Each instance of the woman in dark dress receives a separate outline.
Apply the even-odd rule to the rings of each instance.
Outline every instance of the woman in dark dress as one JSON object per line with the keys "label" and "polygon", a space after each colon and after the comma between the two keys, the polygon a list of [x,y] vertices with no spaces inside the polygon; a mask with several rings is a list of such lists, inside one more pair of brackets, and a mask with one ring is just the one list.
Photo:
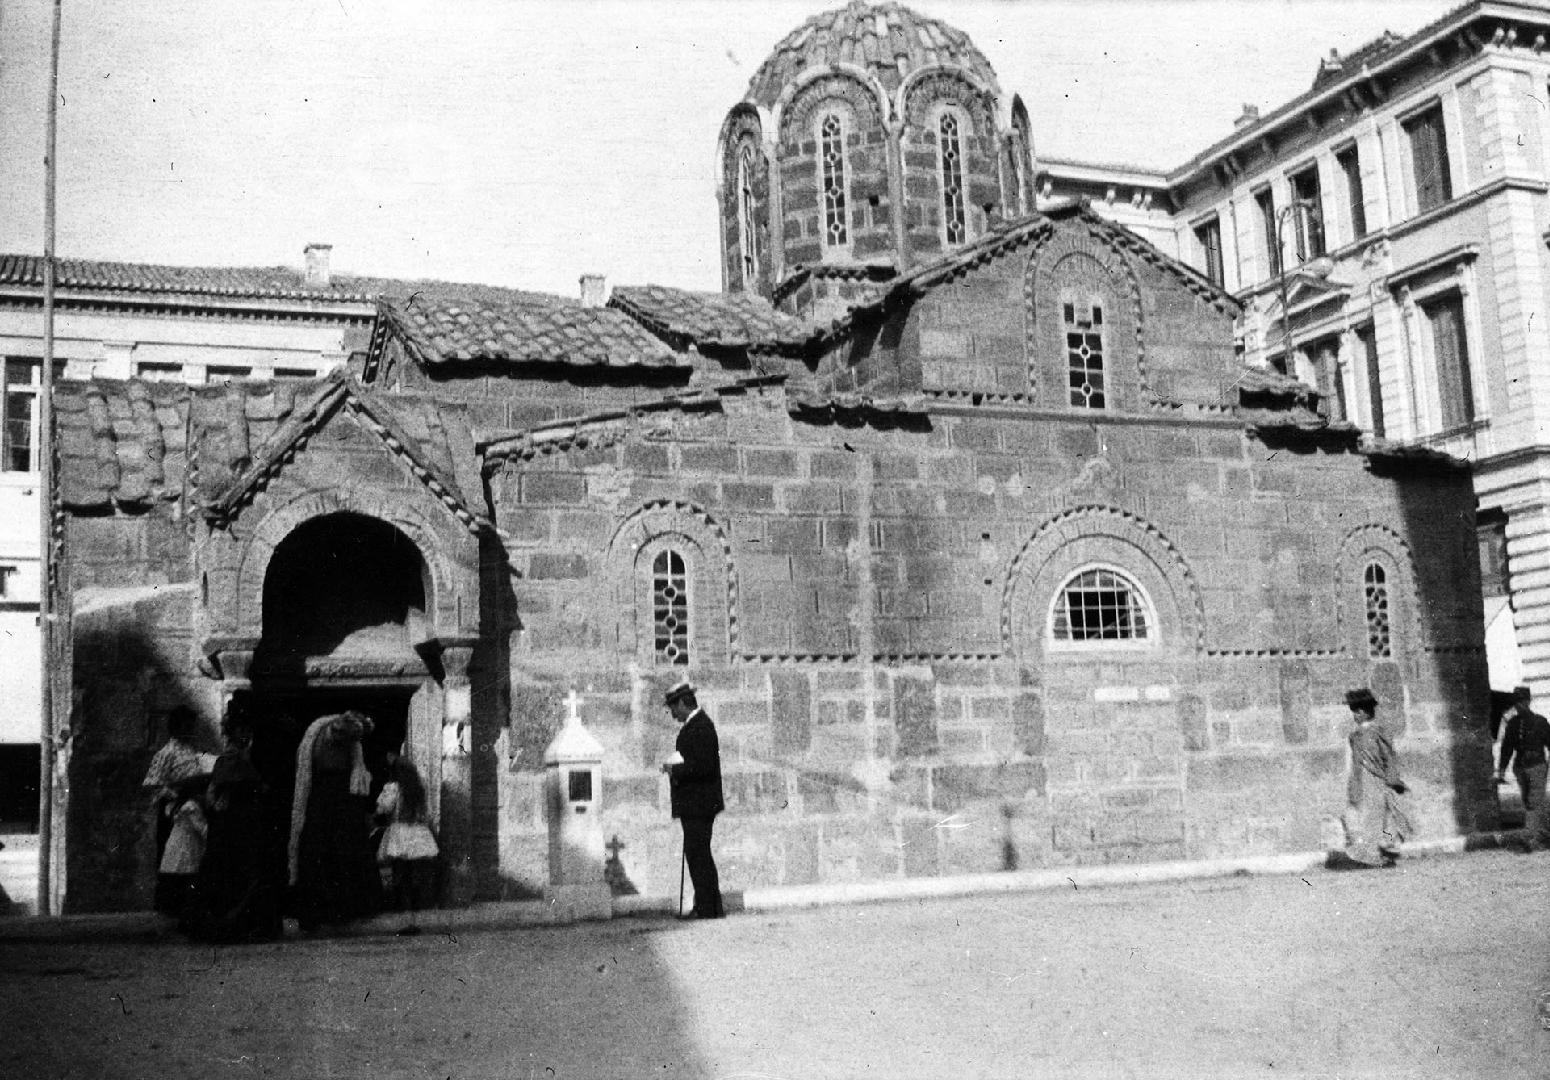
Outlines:
{"label": "woman in dark dress", "polygon": [[227,748],[217,760],[209,783],[209,837],[194,902],[182,921],[182,929],[192,937],[223,942],[274,940],[282,936],[281,871],[284,847],[272,790],[251,762],[252,726],[247,718],[233,712],[223,726]]}
{"label": "woman in dark dress", "polygon": [[297,753],[297,771],[288,855],[294,912],[303,930],[313,930],[321,923],[339,924],[374,914],[380,909],[381,885],[369,839],[371,813],[370,776],[364,764],[361,741],[373,726],[370,718],[356,711],[316,719],[305,733]]}

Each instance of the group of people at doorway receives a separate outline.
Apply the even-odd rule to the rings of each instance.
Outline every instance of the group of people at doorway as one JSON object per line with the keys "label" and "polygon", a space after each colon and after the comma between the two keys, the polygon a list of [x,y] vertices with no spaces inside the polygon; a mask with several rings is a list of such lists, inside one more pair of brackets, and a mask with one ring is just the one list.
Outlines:
{"label": "group of people at doorway", "polygon": [[[241,710],[229,710],[221,728],[226,748],[219,756],[201,753],[196,744],[197,717],[182,705],[167,714],[168,741],[154,756],[143,783],[152,792],[159,868],[154,905],[194,938],[218,941],[274,940],[282,935],[284,917],[294,917],[303,931],[345,923],[377,913],[385,903],[411,912],[428,906],[435,894],[438,846],[429,822],[425,787],[414,766],[400,753],[389,753],[386,779],[373,799],[373,779],[364,761],[363,740],[372,729],[372,719],[355,710],[319,718],[306,728],[296,752],[294,788],[289,797],[265,779],[253,762],[254,724]],[[683,913],[680,881],[680,918],[722,918],[724,910],[711,843],[715,818],[724,808],[718,736],[692,685],[684,681],[665,693],[664,705],[680,725],[672,758],[661,767],[669,778],[672,814],[683,831],[683,863],[694,886],[693,908]]]}
{"label": "group of people at doorway", "polygon": [[252,761],[253,722],[233,709],[221,725],[225,748],[219,756],[200,753],[195,743],[197,720],[193,710],[179,706],[167,714],[168,741],[155,755],[143,783],[151,790],[157,830],[158,874],[154,906],[193,938],[227,942],[279,939],[285,916],[294,917],[304,932],[376,914],[386,903],[412,911],[428,906],[434,894],[438,846],[429,824],[425,787],[412,763],[398,753],[389,753],[385,779],[375,797],[361,742],[373,727],[369,716],[353,711],[321,717],[308,725],[297,751],[294,790],[288,796],[263,776]]}

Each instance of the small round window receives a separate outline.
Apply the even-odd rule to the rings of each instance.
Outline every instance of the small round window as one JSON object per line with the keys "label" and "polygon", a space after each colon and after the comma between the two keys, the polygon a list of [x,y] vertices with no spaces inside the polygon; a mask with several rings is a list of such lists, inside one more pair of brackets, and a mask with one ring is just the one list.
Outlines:
{"label": "small round window", "polygon": [[1111,568],[1097,567],[1081,571],[1071,577],[1058,593],[1051,613],[1050,636],[1056,644],[1103,646],[1127,643],[1149,644],[1156,640],[1156,621],[1147,598],[1137,584],[1127,576]]}

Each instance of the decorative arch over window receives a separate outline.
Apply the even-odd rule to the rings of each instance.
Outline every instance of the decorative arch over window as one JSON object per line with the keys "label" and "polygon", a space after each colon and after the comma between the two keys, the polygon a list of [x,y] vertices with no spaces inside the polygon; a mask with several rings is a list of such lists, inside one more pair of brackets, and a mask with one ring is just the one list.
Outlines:
{"label": "decorative arch over window", "polygon": [[937,120],[938,165],[942,207],[943,241],[948,246],[960,245],[968,239],[968,220],[964,179],[964,151],[962,133],[963,122],[953,110],[942,110]]}
{"label": "decorative arch over window", "polygon": [[720,177],[719,183],[721,243],[725,287],[730,290],[759,291],[763,285],[765,254],[770,242],[770,199],[768,165],[764,149],[764,126],[758,110],[746,102],[734,107],[724,121],[718,146]]}
{"label": "decorative arch over window", "polygon": [[1342,642],[1351,655],[1375,662],[1393,661],[1420,643],[1417,605],[1415,601],[1416,575],[1409,546],[1397,532],[1385,525],[1373,523],[1356,527],[1342,538],[1335,577]]}
{"label": "decorative arch over window", "polygon": [[848,133],[845,119],[839,111],[824,111],[820,116],[817,133],[819,156],[818,174],[821,206],[820,231],[822,245],[825,250],[847,249],[850,241],[849,186],[846,145]]}
{"label": "decorative arch over window", "polygon": [[1150,600],[1137,582],[1116,567],[1100,565],[1083,568],[1069,577],[1055,595],[1049,617],[1049,637],[1052,648],[1111,647],[1119,645],[1151,645],[1157,642],[1157,622]]}
{"label": "decorative arch over window", "polygon": [[737,586],[729,544],[720,525],[697,507],[685,503],[664,501],[646,505],[623,521],[609,544],[610,609],[617,613],[617,638],[640,664],[677,667],[726,662],[737,639]]}
{"label": "decorative arch over window", "polygon": [[1089,505],[1066,510],[1041,524],[1012,561],[1002,599],[1001,632],[1007,651],[1026,663],[1038,660],[1042,655],[1105,648],[1149,647],[1187,653],[1203,650],[1204,603],[1195,576],[1175,546],[1158,528],[1133,513],[1111,506]]}
{"label": "decorative arch over window", "polygon": [[1030,391],[1035,402],[1046,407],[1108,410],[1135,409],[1154,398],[1146,381],[1144,341],[1144,311],[1139,284],[1132,267],[1120,252],[1085,228],[1061,228],[1031,253],[1025,282],[1026,342]]}

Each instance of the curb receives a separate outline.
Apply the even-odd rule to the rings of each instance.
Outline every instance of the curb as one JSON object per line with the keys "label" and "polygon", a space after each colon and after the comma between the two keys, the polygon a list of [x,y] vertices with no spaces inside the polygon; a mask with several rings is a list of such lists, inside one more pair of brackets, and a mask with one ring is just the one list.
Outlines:
{"label": "curb", "polygon": [[[1315,852],[1108,866],[1092,866],[800,886],[759,888],[724,895],[728,913],[761,913],[809,909],[828,906],[1158,884],[1227,877],[1290,875],[1325,869],[1332,852]],[[614,896],[609,915],[589,914],[563,904],[543,900],[486,902],[460,908],[382,915],[354,924],[330,937],[348,938],[399,934],[414,926],[419,933],[450,936],[471,931],[569,925],[577,922],[627,918],[671,918],[678,913],[675,896]],[[0,945],[23,942],[183,940],[169,920],[152,912],[46,917],[31,916],[0,920]],[[1512,833],[1480,833],[1402,844],[1400,855],[1411,860],[1509,847]],[[287,931],[286,941],[299,936]]]}

